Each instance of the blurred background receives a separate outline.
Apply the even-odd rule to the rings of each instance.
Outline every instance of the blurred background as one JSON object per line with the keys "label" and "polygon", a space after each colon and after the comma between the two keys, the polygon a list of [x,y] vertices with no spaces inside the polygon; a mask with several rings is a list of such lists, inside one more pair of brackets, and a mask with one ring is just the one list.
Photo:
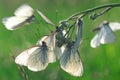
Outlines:
{"label": "blurred background", "polygon": [[[39,9],[49,18],[57,25],[61,19],[62,20],[63,20],[75,13],[78,12],[91,8],[101,5],[115,3],[120,3],[120,1],[118,0],[0,0],[0,51],[0,80],[24,80],[17,66],[12,58],[12,56],[16,56],[26,49],[36,44],[37,40],[43,36],[49,34],[51,30],[55,30],[55,27],[52,26],[45,23],[38,14],[37,15],[35,11],[36,18],[35,22],[32,23],[14,31],[10,31],[6,29],[4,25],[2,23],[2,18],[6,17],[7,16],[12,16],[16,8],[25,3],[30,5],[35,9]],[[114,80],[120,80],[120,39],[119,34],[120,36],[120,31],[115,32],[115,34],[117,38],[116,42],[112,44],[102,45],[98,48],[94,49],[90,47],[90,41],[95,34],[91,32],[91,30],[102,22],[102,21],[107,20],[111,22],[120,22],[120,7],[116,8],[113,8],[112,10],[96,19],[95,21],[89,19],[88,16],[84,18],[84,27],[83,42],[80,46],[79,49],[84,68],[84,73],[82,77],[74,77],[70,75],[64,71],[60,68],[59,60],[55,63],[49,65],[46,70],[38,72],[34,72],[30,71],[25,67],[24,68],[27,74],[28,74],[29,80]]]}

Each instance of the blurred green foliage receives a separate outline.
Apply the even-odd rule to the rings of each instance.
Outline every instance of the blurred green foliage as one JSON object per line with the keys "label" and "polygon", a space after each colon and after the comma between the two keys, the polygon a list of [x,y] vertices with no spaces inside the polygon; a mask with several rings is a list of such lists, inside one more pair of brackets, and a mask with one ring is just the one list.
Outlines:
{"label": "blurred green foliage", "polygon": [[[120,53],[119,55],[120,49],[119,51],[120,45],[120,36],[119,38],[120,33],[119,31],[115,32],[117,39],[115,43],[106,45],[102,45],[98,48],[94,49],[90,47],[90,40],[95,35],[91,33],[91,30],[102,22],[102,21],[107,20],[112,22],[116,21],[120,22],[120,7],[116,8],[113,8],[112,10],[98,18],[94,21],[88,19],[88,15],[84,20],[84,26],[83,43],[80,45],[79,49],[84,68],[84,73],[82,77],[74,77],[63,71],[60,67],[59,60],[55,63],[54,64],[50,64],[46,70],[38,72],[33,72],[29,71],[26,67],[24,67],[26,72],[29,76],[29,80],[120,80]],[[24,50],[36,44],[37,40],[43,36],[43,35],[47,35],[51,31],[48,29],[54,30],[56,29],[52,26],[45,23],[38,14],[36,14],[36,18],[38,18],[33,23],[22,28],[12,31],[7,30],[1,22],[0,23],[0,74],[0,80],[23,80],[22,75],[21,75],[19,70],[18,70],[17,66],[12,58],[13,55],[16,56],[22,52]],[[115,3],[120,3],[120,1],[116,0],[0,0],[0,19],[2,20],[3,17],[9,16],[13,15],[14,10],[22,4],[26,3],[30,5],[35,9],[39,9],[52,20],[56,25],[59,21],[67,18],[73,14],[77,12],[81,11],[101,5]]]}

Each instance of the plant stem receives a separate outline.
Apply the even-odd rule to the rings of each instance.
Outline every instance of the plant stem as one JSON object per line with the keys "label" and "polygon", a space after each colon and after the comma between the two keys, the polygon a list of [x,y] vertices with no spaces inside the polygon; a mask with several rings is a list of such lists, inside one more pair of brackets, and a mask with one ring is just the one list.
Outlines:
{"label": "plant stem", "polygon": [[83,14],[87,13],[85,14],[87,14],[94,11],[104,8],[111,7],[111,8],[116,7],[120,7],[120,3],[115,3],[117,4],[108,4],[100,6],[93,8],[80,12],[74,14],[67,19],[67,21],[68,21],[75,17],[76,16]]}
{"label": "plant stem", "polygon": [[[28,77],[28,76],[23,67],[19,65],[17,65],[19,70],[20,70],[22,75],[24,79],[25,80],[29,80]],[[15,58],[16,57],[12,56],[13,60],[15,60]]]}

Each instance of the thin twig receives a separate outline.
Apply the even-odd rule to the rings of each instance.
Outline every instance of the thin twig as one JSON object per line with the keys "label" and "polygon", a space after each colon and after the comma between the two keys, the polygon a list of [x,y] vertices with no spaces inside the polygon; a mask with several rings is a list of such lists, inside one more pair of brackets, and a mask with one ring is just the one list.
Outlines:
{"label": "thin twig", "polygon": [[67,34],[67,38],[71,36],[69,35],[68,35],[71,29],[75,26],[76,22],[74,22],[69,28],[69,29],[64,36],[64,38]]}
{"label": "thin twig", "polygon": [[75,17],[76,16],[86,13],[89,13],[94,11],[97,10],[104,8],[111,7],[111,8],[116,7],[120,7],[120,4],[106,4],[108,5],[104,5],[93,8],[80,12],[74,14],[67,19],[67,21],[68,21]]}
{"label": "thin twig", "polygon": [[109,7],[107,8],[103,11],[98,14],[98,16],[102,15],[110,10],[112,7]]}
{"label": "thin twig", "polygon": [[99,13],[95,13],[95,14],[90,16],[90,19],[94,20],[98,17],[104,14],[110,10],[111,10],[111,7],[109,7],[107,8],[101,12]]}
{"label": "thin twig", "polygon": [[[23,75],[24,80],[29,80],[28,77],[28,76],[23,67],[19,65],[17,65],[19,70],[20,70],[22,77]],[[13,61],[15,59],[14,55],[13,57],[12,55]]]}

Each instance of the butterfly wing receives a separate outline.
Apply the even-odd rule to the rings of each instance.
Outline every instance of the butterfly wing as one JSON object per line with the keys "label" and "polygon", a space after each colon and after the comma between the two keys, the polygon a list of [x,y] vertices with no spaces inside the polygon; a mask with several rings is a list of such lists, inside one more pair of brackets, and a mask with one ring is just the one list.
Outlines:
{"label": "butterfly wing", "polygon": [[64,45],[60,47],[56,46],[55,47],[54,52],[57,58],[58,58],[59,60],[62,55],[64,50],[65,50],[65,46]]}
{"label": "butterfly wing", "polygon": [[90,43],[92,48],[95,48],[99,46],[100,44],[100,42],[103,32],[100,30],[93,38]]}
{"label": "butterfly wing", "polygon": [[39,40],[38,39],[37,45],[43,44],[41,43],[44,41],[48,47],[49,51],[48,49],[48,55],[47,53],[50,64],[51,63],[52,63],[56,61],[56,56],[54,52],[55,44],[55,34],[53,33],[49,34],[51,35],[45,36]]}
{"label": "butterfly wing", "polygon": [[39,71],[43,70],[47,67],[48,63],[48,57],[47,52],[48,54],[48,48],[46,46],[42,46],[38,48],[32,52],[32,53],[29,57],[27,62],[28,68],[29,69],[32,71]]}
{"label": "butterfly wing", "polygon": [[120,30],[120,23],[116,22],[112,22],[110,23],[109,24],[109,25],[113,32],[114,31]]}
{"label": "butterfly wing", "polygon": [[15,63],[20,65],[27,66],[27,62],[29,57],[33,52],[33,51],[37,49],[39,47],[33,47],[31,48],[30,48],[24,51],[15,58]]}
{"label": "butterfly wing", "polygon": [[25,18],[26,17],[27,18],[33,15],[34,13],[34,11],[32,7],[26,4],[21,5],[19,8],[17,8],[15,12],[14,11],[15,16],[20,17],[24,17]]}
{"label": "butterfly wing", "polygon": [[110,25],[106,25],[102,28],[103,34],[100,41],[101,44],[112,43],[115,41],[115,36],[113,32],[109,26]]}
{"label": "butterfly wing", "polygon": [[19,8],[18,7],[14,13],[16,17],[25,19],[22,21],[27,23],[25,24],[32,22],[33,21],[35,16],[34,15],[34,11],[32,7],[26,4],[23,4],[25,5],[21,5]]}
{"label": "butterfly wing", "polygon": [[48,55],[49,64],[50,63],[52,63],[56,61],[56,56],[53,50],[50,50],[50,47],[47,55]]}
{"label": "butterfly wing", "polygon": [[55,47],[55,33],[51,33],[49,37],[49,39],[47,43],[47,45],[49,49],[48,56],[49,56],[48,59],[49,57],[49,62],[52,63],[56,61],[56,56],[54,51]]}
{"label": "butterfly wing", "polygon": [[77,50],[79,46],[79,45],[82,41],[82,34],[83,22],[81,19],[78,19],[77,22],[77,26],[76,35],[76,39],[74,45],[75,49]]}
{"label": "butterfly wing", "polygon": [[13,16],[11,17],[9,17],[3,18],[2,22],[8,30],[13,30],[17,28],[18,26],[22,26],[24,24],[23,20],[24,22],[24,18],[20,18]]}
{"label": "butterfly wing", "polygon": [[82,63],[80,59],[80,56],[77,50],[76,52],[74,49],[70,49],[66,48],[62,55],[60,59],[60,64],[62,69],[70,74],[74,76],[82,76],[83,72],[83,68]]}

